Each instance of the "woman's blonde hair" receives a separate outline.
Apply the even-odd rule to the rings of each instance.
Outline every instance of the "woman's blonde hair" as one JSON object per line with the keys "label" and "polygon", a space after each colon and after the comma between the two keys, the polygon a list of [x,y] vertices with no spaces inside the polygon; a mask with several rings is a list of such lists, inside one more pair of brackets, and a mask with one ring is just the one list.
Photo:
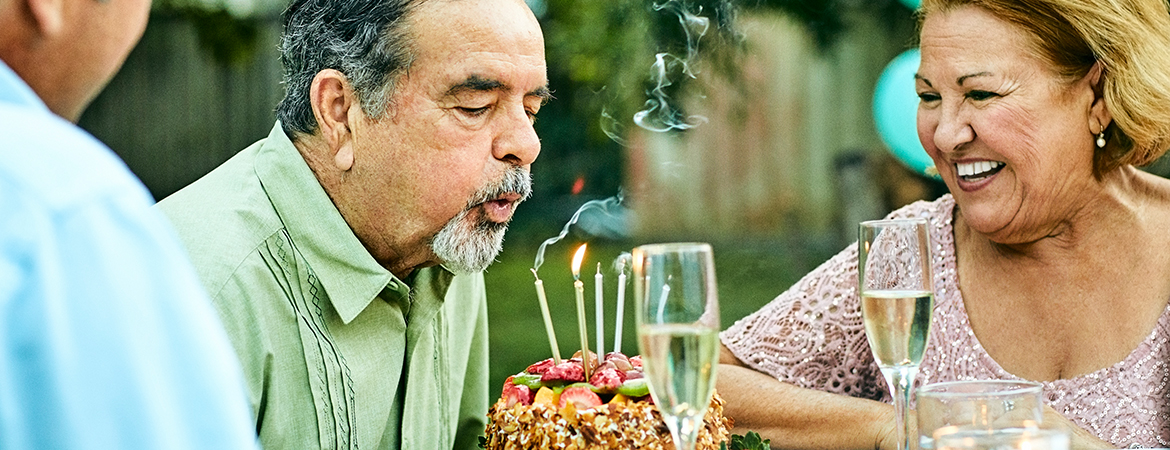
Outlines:
{"label": "woman's blonde hair", "polygon": [[1104,70],[1099,88],[1114,121],[1105,131],[1107,145],[1095,154],[1094,169],[1098,176],[1124,165],[1144,166],[1151,163],[1164,154],[1170,146],[1170,11],[1165,0],[924,0],[918,12],[920,25],[929,15],[967,5],[979,7],[1008,22],[1019,26],[1032,36],[1038,56],[1052,63],[1056,72],[1072,80],[1085,76],[1098,61]]}

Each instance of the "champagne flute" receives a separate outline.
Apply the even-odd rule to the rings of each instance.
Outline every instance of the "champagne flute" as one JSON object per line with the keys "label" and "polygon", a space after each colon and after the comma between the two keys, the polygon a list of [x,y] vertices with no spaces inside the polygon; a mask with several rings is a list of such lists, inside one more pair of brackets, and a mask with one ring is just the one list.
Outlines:
{"label": "champagne flute", "polygon": [[720,325],[716,282],[711,245],[703,243],[669,243],[646,245],[635,248],[632,253],[639,346],[651,395],[670,431],[677,450],[694,450],[703,419],[713,396],[718,355],[718,332]]}
{"label": "champagne flute", "polygon": [[873,355],[893,393],[896,420],[897,444],[899,450],[912,449],[909,413],[909,397],[928,339],[933,307],[933,295],[929,238],[926,219],[896,219],[892,220],[866,221],[860,224],[858,257],[862,315],[867,338]]}

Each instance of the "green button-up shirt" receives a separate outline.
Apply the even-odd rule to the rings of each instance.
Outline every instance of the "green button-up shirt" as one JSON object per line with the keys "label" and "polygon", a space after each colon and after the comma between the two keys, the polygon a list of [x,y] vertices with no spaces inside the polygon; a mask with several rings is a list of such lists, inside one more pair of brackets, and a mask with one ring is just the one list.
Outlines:
{"label": "green button-up shirt", "polygon": [[266,449],[453,449],[474,448],[485,426],[488,397],[488,350],[486,299],[482,274],[456,276],[440,267],[417,270],[408,280],[398,279],[374,260],[348,226],[278,122],[268,137],[250,146],[198,181],[160,202],[159,207],[171,218],[216,306],[231,337],[248,380],[257,432]]}

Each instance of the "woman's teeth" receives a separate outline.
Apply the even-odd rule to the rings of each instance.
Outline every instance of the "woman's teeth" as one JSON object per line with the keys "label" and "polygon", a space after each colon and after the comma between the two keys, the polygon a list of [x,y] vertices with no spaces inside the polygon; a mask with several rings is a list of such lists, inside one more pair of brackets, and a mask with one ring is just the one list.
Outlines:
{"label": "woman's teeth", "polygon": [[967,177],[976,178],[990,175],[1005,165],[1004,163],[996,161],[978,161],[980,162],[960,163],[955,164],[957,174],[962,177]]}

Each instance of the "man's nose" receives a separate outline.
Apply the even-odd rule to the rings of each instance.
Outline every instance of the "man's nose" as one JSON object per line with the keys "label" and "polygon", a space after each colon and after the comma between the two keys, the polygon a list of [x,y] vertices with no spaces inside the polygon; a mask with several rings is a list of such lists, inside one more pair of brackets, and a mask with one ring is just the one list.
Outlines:
{"label": "man's nose", "polygon": [[518,108],[518,111],[510,112],[501,126],[501,129],[493,144],[493,154],[496,159],[522,166],[530,165],[536,159],[540,152],[541,146],[539,138],[536,133],[531,119],[524,108]]}

